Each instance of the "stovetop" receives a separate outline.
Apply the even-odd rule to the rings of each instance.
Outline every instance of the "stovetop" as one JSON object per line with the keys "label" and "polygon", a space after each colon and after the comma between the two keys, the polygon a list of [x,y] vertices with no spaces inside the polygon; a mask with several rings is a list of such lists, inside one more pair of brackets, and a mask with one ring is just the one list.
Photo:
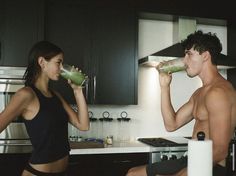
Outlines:
{"label": "stovetop", "polygon": [[163,138],[159,137],[161,138],[139,138],[138,141],[142,142],[149,145],[156,147],[172,147],[183,146],[187,146],[188,142],[187,144],[188,138],[186,138],[182,137],[180,141],[180,138]]}

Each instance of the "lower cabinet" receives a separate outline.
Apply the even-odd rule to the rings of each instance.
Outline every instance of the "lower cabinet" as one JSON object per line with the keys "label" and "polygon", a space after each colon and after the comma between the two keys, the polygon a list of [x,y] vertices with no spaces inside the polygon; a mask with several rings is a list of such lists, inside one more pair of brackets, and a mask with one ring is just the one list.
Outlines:
{"label": "lower cabinet", "polygon": [[0,175],[3,176],[20,176],[22,173],[28,161],[31,154],[27,154],[23,153],[21,154],[0,154]]}
{"label": "lower cabinet", "polygon": [[68,176],[96,176],[94,175],[101,176],[125,176],[127,172],[130,168],[135,166],[147,164],[149,160],[149,153],[123,153],[121,154],[103,154],[75,155],[71,155],[70,158],[68,172]]}
{"label": "lower cabinet", "polygon": [[[68,170],[67,176],[96,176],[94,175],[101,176],[125,176],[127,172],[130,168],[135,166],[147,164],[149,160],[149,153],[124,153],[120,154],[96,154],[74,155],[70,155]],[[28,161],[31,154],[27,154],[0,154],[0,175],[7,176],[20,176],[26,165]]]}

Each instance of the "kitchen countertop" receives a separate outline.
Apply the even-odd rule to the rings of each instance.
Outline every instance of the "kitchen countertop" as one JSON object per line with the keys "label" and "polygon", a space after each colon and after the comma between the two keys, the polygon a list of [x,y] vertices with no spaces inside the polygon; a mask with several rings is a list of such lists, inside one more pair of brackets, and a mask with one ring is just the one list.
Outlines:
{"label": "kitchen countertop", "polygon": [[[138,141],[128,142],[130,141],[125,142],[113,141],[113,144],[111,145],[106,145],[105,143],[104,147],[98,146],[100,147],[96,147],[80,148],[76,148],[75,146],[71,147],[70,155],[83,154],[97,154],[116,153],[136,153],[149,152],[151,151],[151,147]],[[0,154],[15,153],[31,153],[32,149],[32,148],[31,144],[30,144],[26,143],[28,144],[12,145],[0,144]]]}
{"label": "kitchen countertop", "polygon": [[104,148],[95,148],[77,149],[71,149],[70,153],[71,155],[84,154],[103,154],[120,153],[141,153],[150,152],[152,147],[149,146],[138,141],[126,141],[128,142],[113,141],[113,144],[111,145],[105,145]]}
{"label": "kitchen countertop", "polygon": [[[139,141],[128,141],[124,142],[118,141],[113,141],[113,145],[106,145],[105,143],[104,147],[100,145],[97,146],[99,147],[86,147],[82,148],[78,147],[77,149],[76,145],[72,146],[70,151],[70,155],[75,155],[94,154],[102,154],[123,153],[147,153],[151,152],[170,151],[186,151],[186,146],[170,147],[153,147],[149,145],[143,143]],[[17,153],[31,153],[32,149],[32,148],[31,144],[25,143],[26,144],[16,145],[6,145],[0,144],[0,154]]]}

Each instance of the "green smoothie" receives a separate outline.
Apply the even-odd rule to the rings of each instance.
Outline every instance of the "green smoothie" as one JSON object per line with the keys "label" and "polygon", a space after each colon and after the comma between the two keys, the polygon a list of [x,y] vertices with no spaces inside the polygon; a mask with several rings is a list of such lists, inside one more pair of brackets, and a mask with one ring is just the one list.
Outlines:
{"label": "green smoothie", "polygon": [[164,66],[158,70],[160,70],[160,72],[171,73],[177,72],[185,70],[186,67],[180,66],[165,66],[167,67]]}
{"label": "green smoothie", "polygon": [[85,73],[84,75],[82,72],[76,71],[67,71],[65,72],[61,72],[61,76],[66,79],[70,79],[73,83],[77,85],[82,86],[86,79]]}
{"label": "green smoothie", "polygon": [[157,66],[157,70],[161,73],[172,73],[176,72],[183,71],[186,69],[186,66],[184,62],[184,58],[175,58],[177,59],[172,59],[167,61],[159,62],[161,63]]}

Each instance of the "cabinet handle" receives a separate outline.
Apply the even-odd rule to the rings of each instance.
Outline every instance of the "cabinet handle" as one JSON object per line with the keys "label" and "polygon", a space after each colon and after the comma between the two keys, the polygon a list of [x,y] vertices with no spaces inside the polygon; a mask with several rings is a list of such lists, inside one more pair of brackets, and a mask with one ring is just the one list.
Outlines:
{"label": "cabinet handle", "polygon": [[69,166],[76,166],[81,164],[78,162],[69,162]]}
{"label": "cabinet handle", "polygon": [[93,99],[95,102],[96,98],[96,76],[94,76],[93,79],[93,89],[94,87],[93,91],[94,89],[93,95]]}
{"label": "cabinet handle", "polygon": [[88,95],[89,89],[88,91],[89,84],[89,80],[88,80],[85,85],[85,96],[87,101],[88,99]]}
{"label": "cabinet handle", "polygon": [[4,107],[6,107],[8,103],[8,97],[7,99],[8,93],[5,92],[4,95]]}
{"label": "cabinet handle", "polygon": [[1,55],[2,57],[2,52],[1,41],[0,44],[0,60],[2,59]]}
{"label": "cabinet handle", "polygon": [[129,160],[114,160],[113,163],[131,163],[133,161]]}

